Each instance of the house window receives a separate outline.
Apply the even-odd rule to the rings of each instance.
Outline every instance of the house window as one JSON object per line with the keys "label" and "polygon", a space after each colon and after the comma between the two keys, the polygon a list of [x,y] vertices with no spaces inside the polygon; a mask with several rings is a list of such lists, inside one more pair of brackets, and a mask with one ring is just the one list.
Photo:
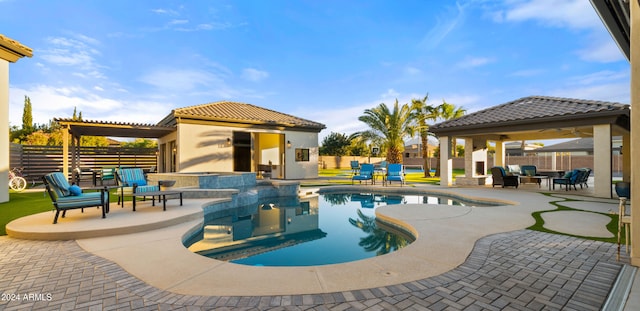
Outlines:
{"label": "house window", "polygon": [[309,149],[306,149],[296,148],[295,153],[296,154],[295,158],[296,162],[303,161],[309,161]]}

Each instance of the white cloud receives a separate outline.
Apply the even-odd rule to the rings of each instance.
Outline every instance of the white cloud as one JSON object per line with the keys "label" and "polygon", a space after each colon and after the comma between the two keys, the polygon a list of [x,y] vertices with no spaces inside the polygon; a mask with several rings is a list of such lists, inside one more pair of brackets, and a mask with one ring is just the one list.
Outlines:
{"label": "white cloud", "polygon": [[584,75],[571,77],[568,79],[569,85],[582,85],[605,84],[615,81],[623,82],[627,83],[630,78],[630,73],[627,71],[620,71],[618,72],[607,70]]}
{"label": "white cloud", "polygon": [[487,64],[493,62],[493,60],[489,58],[483,57],[468,57],[456,64],[456,67],[461,68],[470,68],[482,66]]}
{"label": "white cloud", "polygon": [[40,124],[47,123],[54,118],[64,118],[72,116],[74,108],[81,112],[85,120],[94,120],[141,123],[156,123],[169,113],[174,107],[172,103],[130,99],[126,97],[122,99],[99,96],[93,90],[75,86],[57,88],[44,85],[40,85],[30,88],[11,88],[9,104],[10,116],[10,124],[20,126],[24,104],[25,95],[31,99],[34,122]]}
{"label": "white cloud", "polygon": [[140,81],[153,86],[161,90],[169,92],[184,92],[193,91],[200,87],[222,83],[222,79],[215,74],[206,71],[194,69],[182,69],[164,68],[162,69],[156,69],[151,71],[139,78]]}
{"label": "white cloud", "polygon": [[618,82],[616,83],[609,83],[585,86],[567,87],[550,91],[550,95],[564,97],[572,98],[618,102],[628,104],[630,99],[629,86],[628,82]]}
{"label": "white cloud", "polygon": [[408,66],[406,68],[405,66],[404,72],[409,75],[417,75],[423,72],[419,69],[414,67]]}
{"label": "white cloud", "polygon": [[623,53],[615,43],[608,35],[603,38],[593,39],[586,48],[581,49],[576,52],[581,59],[587,61],[599,62],[603,63],[621,61],[627,61]]}
{"label": "white cloud", "polygon": [[69,37],[50,37],[45,40],[49,48],[39,51],[40,57],[42,59],[51,66],[73,67],[73,74],[83,77],[87,75],[92,77],[101,79],[106,78],[101,71],[104,67],[97,62],[96,57],[102,56],[100,52],[96,47],[100,45],[100,41],[81,34],[71,34],[73,38]]}
{"label": "white cloud", "polygon": [[542,74],[546,72],[546,70],[542,69],[525,69],[523,70],[519,70],[511,73],[509,76],[522,77],[528,77],[537,76]]}
{"label": "white cloud", "polygon": [[547,26],[554,27],[567,27],[575,29],[580,29],[602,27],[602,23],[588,1],[582,0],[564,0],[560,1],[554,0],[533,0],[531,1],[511,1],[506,4],[514,4],[504,12],[504,19],[507,21],[515,21],[517,22],[531,20],[537,21]]}
{"label": "white cloud", "polygon": [[161,9],[152,9],[151,11],[154,13],[161,15],[177,15],[179,14],[177,11],[169,9],[163,9],[159,8]]}
{"label": "white cloud", "polygon": [[263,80],[269,77],[269,73],[267,72],[252,68],[245,68],[242,73],[242,78],[249,81],[256,82]]}
{"label": "white cloud", "polygon": [[456,2],[456,8],[449,8],[449,12],[435,18],[436,23],[421,41],[421,45],[428,49],[434,49],[439,46],[442,41],[455,29],[464,22],[466,17],[465,10],[467,5]]}
{"label": "white cloud", "polygon": [[188,20],[182,19],[180,20],[172,20],[167,24],[169,25],[173,25],[188,24],[189,22]]}

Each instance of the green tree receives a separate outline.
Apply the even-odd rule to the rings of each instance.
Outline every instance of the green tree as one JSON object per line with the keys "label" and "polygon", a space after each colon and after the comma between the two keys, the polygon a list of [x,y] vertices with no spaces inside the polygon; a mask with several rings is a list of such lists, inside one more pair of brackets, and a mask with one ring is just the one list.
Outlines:
{"label": "green tree", "polygon": [[[448,103],[444,100],[442,104],[438,106],[439,113],[439,117],[445,120],[449,120],[456,119],[463,116],[467,111],[462,107],[456,107],[455,105]],[[454,157],[458,156],[457,151],[457,145],[455,137],[451,137],[453,154]]]}
{"label": "green tree", "polygon": [[413,136],[415,129],[412,123],[412,110],[410,106],[406,104],[399,106],[397,98],[391,111],[386,104],[382,103],[377,107],[365,110],[363,115],[359,117],[360,121],[368,125],[370,129],[360,133],[363,138],[371,142],[375,145],[379,145],[386,150],[386,160],[390,163],[403,163],[402,152],[404,149],[404,139],[408,136]]}
{"label": "green tree", "polygon": [[319,150],[320,155],[343,156],[347,154],[348,147],[351,143],[350,137],[344,134],[331,132],[332,133],[324,138],[320,147]]}
{"label": "green tree", "polygon": [[[443,103],[436,107],[437,117],[444,120],[450,120],[458,118],[464,115],[466,112],[465,108],[455,106],[455,105],[448,103],[443,99]],[[440,159],[443,154],[439,151],[442,149],[438,147],[437,159],[437,164],[436,175],[440,177]],[[457,152],[457,146],[455,137],[450,137],[452,144],[452,149],[454,153],[454,157]]]}
{"label": "green tree", "polygon": [[26,133],[27,135],[33,132],[34,128],[32,112],[32,105],[29,97],[25,95],[23,112],[22,121],[22,128]]}
{"label": "green tree", "polygon": [[353,134],[349,137],[354,136],[351,140],[350,146],[348,146],[348,150],[347,154],[353,156],[369,156],[371,152],[371,151],[365,140],[356,133],[357,134]]}
{"label": "green tree", "polygon": [[121,146],[131,148],[157,148],[157,141],[149,139],[143,138],[136,138],[134,141],[130,142],[123,142],[122,141]]}
{"label": "green tree", "polygon": [[428,147],[428,137],[433,135],[429,133],[429,121],[435,121],[438,116],[437,108],[432,106],[427,103],[428,99],[428,93],[423,99],[412,99],[412,108],[415,121],[417,124],[417,130],[420,136],[421,142],[421,155],[423,159],[424,177],[429,177],[430,165]]}

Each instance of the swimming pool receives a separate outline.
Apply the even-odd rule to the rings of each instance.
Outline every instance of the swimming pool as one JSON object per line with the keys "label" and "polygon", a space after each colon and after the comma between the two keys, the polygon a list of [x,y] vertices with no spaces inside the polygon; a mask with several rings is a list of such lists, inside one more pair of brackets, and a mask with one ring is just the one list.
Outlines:
{"label": "swimming pool", "polygon": [[390,253],[405,247],[413,241],[413,237],[406,233],[380,224],[375,219],[375,208],[384,205],[418,203],[460,205],[477,205],[477,203],[465,202],[454,198],[424,194],[398,194],[365,192],[345,193],[325,193],[298,200],[286,199],[266,199],[254,205],[207,215],[203,229],[185,244],[193,252],[212,258],[245,265],[262,266],[305,266],[333,264],[359,260]]}

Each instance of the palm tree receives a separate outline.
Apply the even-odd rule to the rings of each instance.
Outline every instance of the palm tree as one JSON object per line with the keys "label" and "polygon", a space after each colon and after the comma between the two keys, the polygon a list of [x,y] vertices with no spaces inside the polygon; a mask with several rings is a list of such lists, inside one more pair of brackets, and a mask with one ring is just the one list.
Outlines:
{"label": "palm tree", "polygon": [[[466,113],[466,109],[462,107],[456,107],[455,105],[448,103],[443,99],[443,103],[438,106],[439,113],[439,117],[446,121],[447,120],[457,119],[457,118],[461,117]],[[452,142],[453,156],[457,156],[457,150],[456,141],[455,137],[451,137]]]}
{"label": "palm tree", "polygon": [[424,177],[429,177],[430,165],[428,148],[429,126],[428,121],[436,121],[438,114],[436,108],[427,104],[428,98],[428,94],[422,99],[412,99],[412,109],[414,114],[414,118],[417,124],[417,130],[419,133],[421,141],[421,154],[423,159]]}
{"label": "palm tree", "polygon": [[382,103],[377,107],[365,110],[363,115],[359,117],[359,120],[367,124],[371,129],[360,133],[362,137],[376,144],[380,144],[382,148],[387,151],[386,160],[392,163],[402,163],[402,152],[404,148],[404,138],[407,136],[413,136],[414,128],[412,124],[412,111],[410,106],[406,104],[399,107],[397,98],[391,111],[386,104]]}
{"label": "palm tree", "polygon": [[349,218],[349,222],[354,226],[360,229],[368,235],[360,239],[359,246],[363,247],[365,251],[370,252],[376,251],[376,255],[382,255],[387,254],[404,247],[411,243],[410,241],[401,235],[388,232],[382,229],[377,226],[375,217],[364,215],[360,209],[357,209],[358,219]]}

